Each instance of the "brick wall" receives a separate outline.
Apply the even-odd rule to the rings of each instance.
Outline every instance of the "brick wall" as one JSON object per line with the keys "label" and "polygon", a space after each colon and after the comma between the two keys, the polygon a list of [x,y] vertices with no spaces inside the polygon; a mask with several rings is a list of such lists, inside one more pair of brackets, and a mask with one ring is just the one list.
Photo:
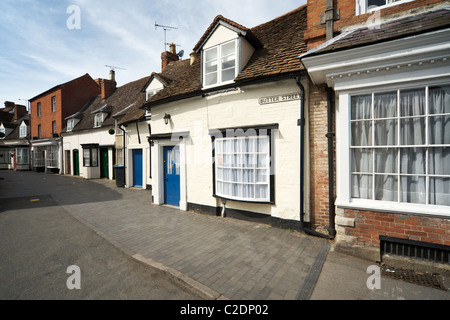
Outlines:
{"label": "brick wall", "polygon": [[[61,129],[61,111],[62,93],[60,89],[49,92],[49,93],[36,100],[31,102],[31,137],[38,137],[38,126],[41,125],[41,130],[42,138],[48,138],[52,137],[52,122],[56,121],[57,128],[57,132],[60,133]],[[52,112],[52,97],[56,97],[56,112]],[[39,118],[37,114],[38,104],[39,102],[41,105],[41,115]]]}
{"label": "brick wall", "polygon": [[421,216],[415,216],[403,214],[396,214],[379,212],[361,211],[345,209],[344,214],[345,218],[355,219],[355,227],[345,227],[345,236],[356,237],[354,244],[369,247],[378,247],[380,242],[378,237],[385,236],[445,245],[450,246],[450,220],[441,218],[433,218]]}
{"label": "brick wall", "polygon": [[[47,92],[42,96],[35,98],[31,101],[31,137],[38,137],[38,125],[41,125],[42,138],[52,138],[52,122],[56,120],[56,131],[59,135],[67,123],[64,119],[80,110],[91,98],[100,94],[100,89],[96,82],[87,74],[72,81],[57,87],[52,91]],[[52,112],[52,97],[56,96],[56,111]],[[37,116],[38,103],[41,103],[41,117]]]}
{"label": "brick wall", "polygon": [[[325,26],[320,23],[320,16],[325,13],[326,5],[326,0],[308,0],[308,29],[305,33],[305,39],[310,50],[311,49],[319,45],[325,41]],[[356,0],[335,0],[334,3],[335,8],[340,10],[340,19],[335,21],[334,28],[335,33],[339,33],[340,29],[348,27],[352,25],[366,23],[373,13],[369,13],[355,16]],[[379,11],[381,18],[393,15],[394,16],[422,7],[426,8],[441,3],[449,3],[449,0],[416,0],[386,8]]]}
{"label": "brick wall", "polygon": [[328,132],[327,99],[327,95],[326,86],[315,86],[310,82],[309,101],[309,107],[310,163],[311,168],[310,177],[310,198],[312,217],[312,228],[325,228],[329,226],[329,187],[328,164],[328,140],[326,136]]}

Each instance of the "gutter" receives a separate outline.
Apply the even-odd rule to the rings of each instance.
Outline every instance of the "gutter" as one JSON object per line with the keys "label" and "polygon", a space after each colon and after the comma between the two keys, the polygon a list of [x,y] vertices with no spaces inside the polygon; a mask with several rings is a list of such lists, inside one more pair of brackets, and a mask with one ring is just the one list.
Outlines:
{"label": "gutter", "polygon": [[[301,96],[300,109],[300,118],[298,121],[298,125],[300,128],[300,192],[299,196],[300,220],[300,230],[306,233],[306,234],[322,238],[329,239],[329,240],[334,239],[336,233],[333,234],[329,229],[329,235],[328,235],[312,230],[306,225],[310,224],[304,221],[305,212],[304,211],[304,160],[305,162],[304,156],[305,142],[304,135],[306,123],[305,116],[305,91],[304,86],[300,83],[300,78],[299,76],[295,78],[297,86],[299,87]],[[330,222],[331,220],[331,214],[330,216]],[[333,224],[334,222],[334,216],[333,218]]]}

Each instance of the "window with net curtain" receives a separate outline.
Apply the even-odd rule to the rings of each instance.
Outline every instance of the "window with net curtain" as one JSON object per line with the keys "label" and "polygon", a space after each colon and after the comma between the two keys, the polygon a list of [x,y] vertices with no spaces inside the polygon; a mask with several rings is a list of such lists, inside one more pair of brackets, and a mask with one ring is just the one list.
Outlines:
{"label": "window with net curtain", "polygon": [[431,86],[353,96],[351,98],[351,198],[362,199],[427,205],[450,206],[450,85],[443,86]]}
{"label": "window with net curtain", "polygon": [[251,136],[220,138],[216,138],[214,142],[215,156],[215,171],[216,175],[215,188],[216,195],[220,197],[239,201],[267,203],[271,201],[270,164],[270,135],[261,135],[257,136]]}

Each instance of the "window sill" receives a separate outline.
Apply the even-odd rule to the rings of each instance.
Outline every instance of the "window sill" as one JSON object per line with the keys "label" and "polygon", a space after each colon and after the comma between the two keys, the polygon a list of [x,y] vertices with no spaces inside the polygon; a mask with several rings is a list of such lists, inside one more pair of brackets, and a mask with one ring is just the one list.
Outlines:
{"label": "window sill", "polygon": [[213,195],[213,197],[220,199],[225,200],[243,203],[256,204],[260,204],[275,205],[275,203],[274,201],[266,200],[255,200],[255,201],[243,199],[231,198],[223,196],[217,195]]}
{"label": "window sill", "polygon": [[349,201],[336,201],[336,207],[346,209],[351,209],[363,211],[385,212],[390,213],[398,214],[415,215],[437,217],[450,218],[450,208],[446,206],[425,205],[409,203],[402,203],[388,202],[365,200],[353,199]]}

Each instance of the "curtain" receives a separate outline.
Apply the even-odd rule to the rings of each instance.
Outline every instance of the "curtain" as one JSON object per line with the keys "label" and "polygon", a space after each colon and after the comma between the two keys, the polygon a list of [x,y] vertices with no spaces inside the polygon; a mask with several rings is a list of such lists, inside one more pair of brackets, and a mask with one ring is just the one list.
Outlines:
{"label": "curtain", "polygon": [[260,199],[267,200],[269,187],[269,140],[267,136],[259,137],[238,137],[231,139],[216,139],[216,166],[217,192],[221,195],[252,200]]}
{"label": "curtain", "polygon": [[[429,137],[431,145],[450,145],[450,86],[444,86],[442,87],[432,87],[429,91],[430,118],[429,123]],[[430,204],[439,205],[445,205],[450,206],[450,147],[440,147],[433,147],[429,149],[429,170],[431,175],[429,183],[429,189]]]}
{"label": "curtain", "polygon": [[429,87],[428,102],[426,100],[426,89],[403,90],[392,92],[371,95],[353,96],[351,102],[351,141],[352,145],[351,156],[351,192],[353,198],[412,203],[426,204],[428,195],[429,204],[450,206],[450,86]]}

